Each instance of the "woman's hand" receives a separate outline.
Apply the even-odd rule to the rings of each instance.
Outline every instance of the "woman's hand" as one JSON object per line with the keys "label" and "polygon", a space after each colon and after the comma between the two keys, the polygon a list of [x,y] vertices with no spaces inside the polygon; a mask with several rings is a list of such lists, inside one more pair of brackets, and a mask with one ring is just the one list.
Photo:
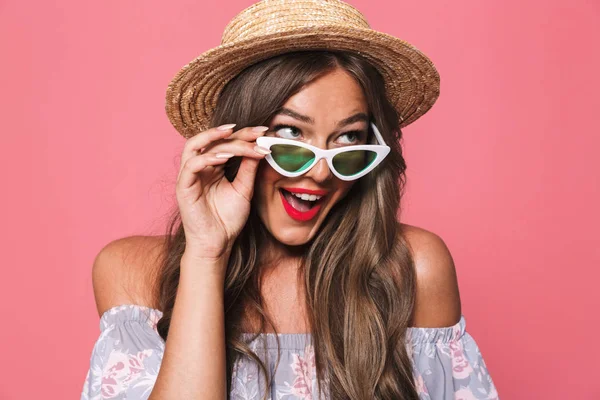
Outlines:
{"label": "woman's hand", "polygon": [[[227,254],[246,222],[249,215],[251,199],[253,195],[254,183],[258,164],[269,151],[265,149],[263,154],[256,150],[256,138],[263,135],[268,127],[246,127],[231,134],[234,123],[222,126],[225,130],[218,130],[222,127],[208,129],[188,139],[184,146],[176,188],[176,195],[186,238],[186,254],[196,258],[217,260]],[[243,156],[235,179],[230,183],[224,174],[224,165],[232,156]]]}

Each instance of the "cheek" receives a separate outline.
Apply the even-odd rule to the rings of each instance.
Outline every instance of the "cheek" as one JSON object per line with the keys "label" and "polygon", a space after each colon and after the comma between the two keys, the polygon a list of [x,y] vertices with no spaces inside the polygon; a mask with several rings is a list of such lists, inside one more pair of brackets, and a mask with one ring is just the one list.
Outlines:
{"label": "cheek", "polygon": [[261,160],[257,170],[254,186],[254,198],[259,205],[264,203],[272,194],[274,190],[275,182],[279,179],[280,175],[270,167],[270,166],[265,160]]}
{"label": "cheek", "polygon": [[355,183],[351,181],[350,182],[342,181],[340,182],[343,182],[338,185],[338,189],[341,194],[338,198],[336,202],[336,203],[340,201],[344,198],[345,198]]}

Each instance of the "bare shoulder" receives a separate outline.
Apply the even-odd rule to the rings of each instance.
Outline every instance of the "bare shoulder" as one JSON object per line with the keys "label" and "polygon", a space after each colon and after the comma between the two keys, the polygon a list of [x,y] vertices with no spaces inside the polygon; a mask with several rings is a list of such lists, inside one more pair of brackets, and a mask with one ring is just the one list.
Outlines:
{"label": "bare shoulder", "polygon": [[93,289],[98,312],[100,316],[107,310],[112,307],[124,304],[136,304],[156,308],[158,303],[154,292],[154,288],[165,247],[165,236],[132,236],[114,240],[103,247],[95,258],[92,271]]}
{"label": "bare shoulder", "polygon": [[460,321],[461,311],[461,304],[457,276],[453,259],[449,250],[442,238],[438,235],[425,229],[405,224],[401,224],[403,235],[411,250],[415,265],[417,284],[417,296],[411,326],[418,327],[445,327],[453,325]]}

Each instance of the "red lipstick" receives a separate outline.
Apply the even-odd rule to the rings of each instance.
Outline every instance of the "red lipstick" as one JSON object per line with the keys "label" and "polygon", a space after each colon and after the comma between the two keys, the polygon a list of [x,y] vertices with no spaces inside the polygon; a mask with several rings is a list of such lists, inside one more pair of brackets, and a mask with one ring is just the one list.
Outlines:
{"label": "red lipstick", "polygon": [[321,207],[323,198],[309,210],[303,212],[296,209],[287,201],[284,195],[282,190],[279,190],[280,195],[283,206],[288,215],[295,220],[304,222],[313,219],[319,211]]}

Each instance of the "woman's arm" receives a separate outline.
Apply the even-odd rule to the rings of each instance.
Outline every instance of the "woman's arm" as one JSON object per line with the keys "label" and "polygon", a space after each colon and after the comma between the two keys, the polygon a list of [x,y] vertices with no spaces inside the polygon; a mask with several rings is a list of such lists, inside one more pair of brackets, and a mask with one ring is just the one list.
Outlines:
{"label": "woman's arm", "polygon": [[226,365],[224,311],[224,274],[229,254],[221,259],[204,259],[183,253],[180,268],[180,279],[161,367],[149,400],[194,399],[222,400],[226,398]]}

